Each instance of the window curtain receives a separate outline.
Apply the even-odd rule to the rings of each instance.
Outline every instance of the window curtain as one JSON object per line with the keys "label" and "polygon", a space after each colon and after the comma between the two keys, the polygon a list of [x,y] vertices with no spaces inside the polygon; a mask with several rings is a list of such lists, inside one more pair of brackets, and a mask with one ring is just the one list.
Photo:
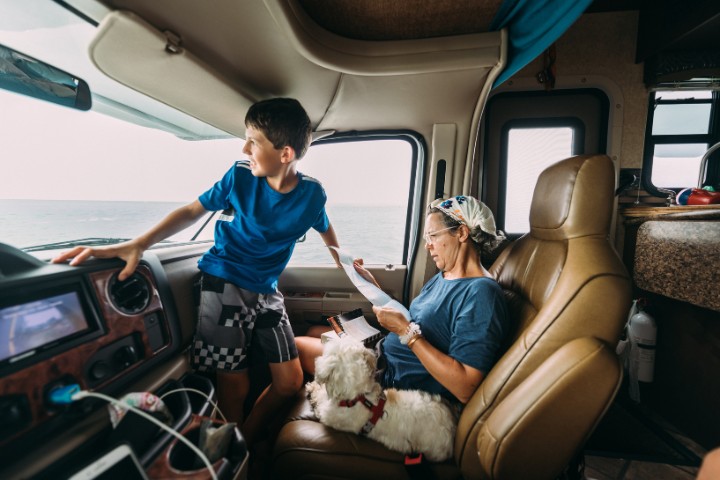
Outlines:
{"label": "window curtain", "polygon": [[490,26],[490,30],[498,30],[507,27],[509,41],[507,66],[494,83],[493,87],[497,87],[538,56],[554,42],[573,24],[592,2],[592,0],[505,0],[501,5]]}

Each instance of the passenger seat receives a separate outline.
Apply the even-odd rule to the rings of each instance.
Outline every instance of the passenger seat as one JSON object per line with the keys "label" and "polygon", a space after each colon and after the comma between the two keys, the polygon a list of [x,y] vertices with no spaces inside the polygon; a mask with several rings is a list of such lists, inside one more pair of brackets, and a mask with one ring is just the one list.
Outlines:
{"label": "passenger seat", "polygon": [[[489,269],[504,289],[516,333],[513,341],[465,407],[459,420],[453,461],[430,465],[434,477],[441,479],[552,479],[559,475],[579,451],[612,402],[622,379],[622,369],[614,353],[631,301],[631,280],[608,238],[613,211],[615,176],[612,162],[606,155],[583,155],[563,160],[547,168],[539,177],[530,210],[530,232],[507,247]],[[316,420],[306,399],[302,398],[291,412],[275,443],[273,467],[274,478],[328,479],[409,478],[404,466],[404,456],[364,437],[327,428]]]}

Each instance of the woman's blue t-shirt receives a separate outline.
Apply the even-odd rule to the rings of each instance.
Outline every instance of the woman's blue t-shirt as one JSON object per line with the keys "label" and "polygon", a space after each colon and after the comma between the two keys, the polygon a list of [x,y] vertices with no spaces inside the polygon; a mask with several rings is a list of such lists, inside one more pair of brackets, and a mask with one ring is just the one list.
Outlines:
{"label": "woman's blue t-shirt", "polygon": [[328,230],[329,222],[325,210],[326,195],[322,186],[317,180],[298,172],[299,181],[296,187],[288,193],[279,193],[268,186],[266,178],[253,176],[248,161],[239,161],[211,188],[199,197],[200,202],[207,211],[232,210],[229,214],[222,215],[215,223],[215,245],[197,262],[202,271],[225,279],[242,288],[259,293],[271,293],[276,291],[278,278],[291,257],[296,241],[312,228],[322,233]]}
{"label": "woman's blue t-shirt", "polygon": [[[487,373],[496,361],[509,330],[506,320],[507,312],[504,296],[501,288],[492,278],[480,277],[446,280],[440,272],[429,280],[412,303],[409,310],[413,321],[420,325],[423,336],[436,348],[459,362]],[[387,366],[383,380],[384,386],[402,389],[417,389],[433,393],[438,393],[448,398],[454,398],[450,392],[431,376],[411,349],[400,343],[398,335],[391,332],[384,340],[382,347]]]}

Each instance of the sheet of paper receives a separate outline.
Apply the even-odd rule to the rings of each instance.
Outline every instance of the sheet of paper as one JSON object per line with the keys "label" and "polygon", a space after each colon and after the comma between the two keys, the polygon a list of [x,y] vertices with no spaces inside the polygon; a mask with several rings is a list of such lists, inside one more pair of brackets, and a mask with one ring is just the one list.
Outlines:
{"label": "sheet of paper", "polygon": [[335,247],[328,247],[334,249],[338,254],[342,266],[349,278],[363,296],[375,306],[393,308],[401,312],[409,322],[411,319],[409,312],[402,304],[392,298],[376,286],[362,277],[354,268],[353,263],[355,257],[348,253]]}
{"label": "sheet of paper", "polygon": [[356,338],[364,340],[380,333],[380,331],[368,324],[364,317],[360,317],[343,323],[344,330],[350,335]]}

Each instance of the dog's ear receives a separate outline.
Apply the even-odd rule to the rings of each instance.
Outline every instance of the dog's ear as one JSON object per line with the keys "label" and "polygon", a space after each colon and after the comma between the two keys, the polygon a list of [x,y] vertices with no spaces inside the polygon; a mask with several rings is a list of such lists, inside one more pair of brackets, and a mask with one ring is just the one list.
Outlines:
{"label": "dog's ear", "polygon": [[348,380],[345,375],[342,356],[335,354],[328,354],[326,351],[323,356],[316,358],[316,364],[315,381],[319,384],[324,385],[329,397],[333,399],[347,399]]}
{"label": "dog's ear", "polygon": [[366,347],[363,352],[363,356],[366,363],[367,363],[367,367],[369,372],[375,372],[377,365],[377,357],[374,351]]}
{"label": "dog's ear", "polygon": [[315,372],[314,377],[316,382],[322,385],[328,382],[333,371],[334,359],[324,354],[315,359]]}

